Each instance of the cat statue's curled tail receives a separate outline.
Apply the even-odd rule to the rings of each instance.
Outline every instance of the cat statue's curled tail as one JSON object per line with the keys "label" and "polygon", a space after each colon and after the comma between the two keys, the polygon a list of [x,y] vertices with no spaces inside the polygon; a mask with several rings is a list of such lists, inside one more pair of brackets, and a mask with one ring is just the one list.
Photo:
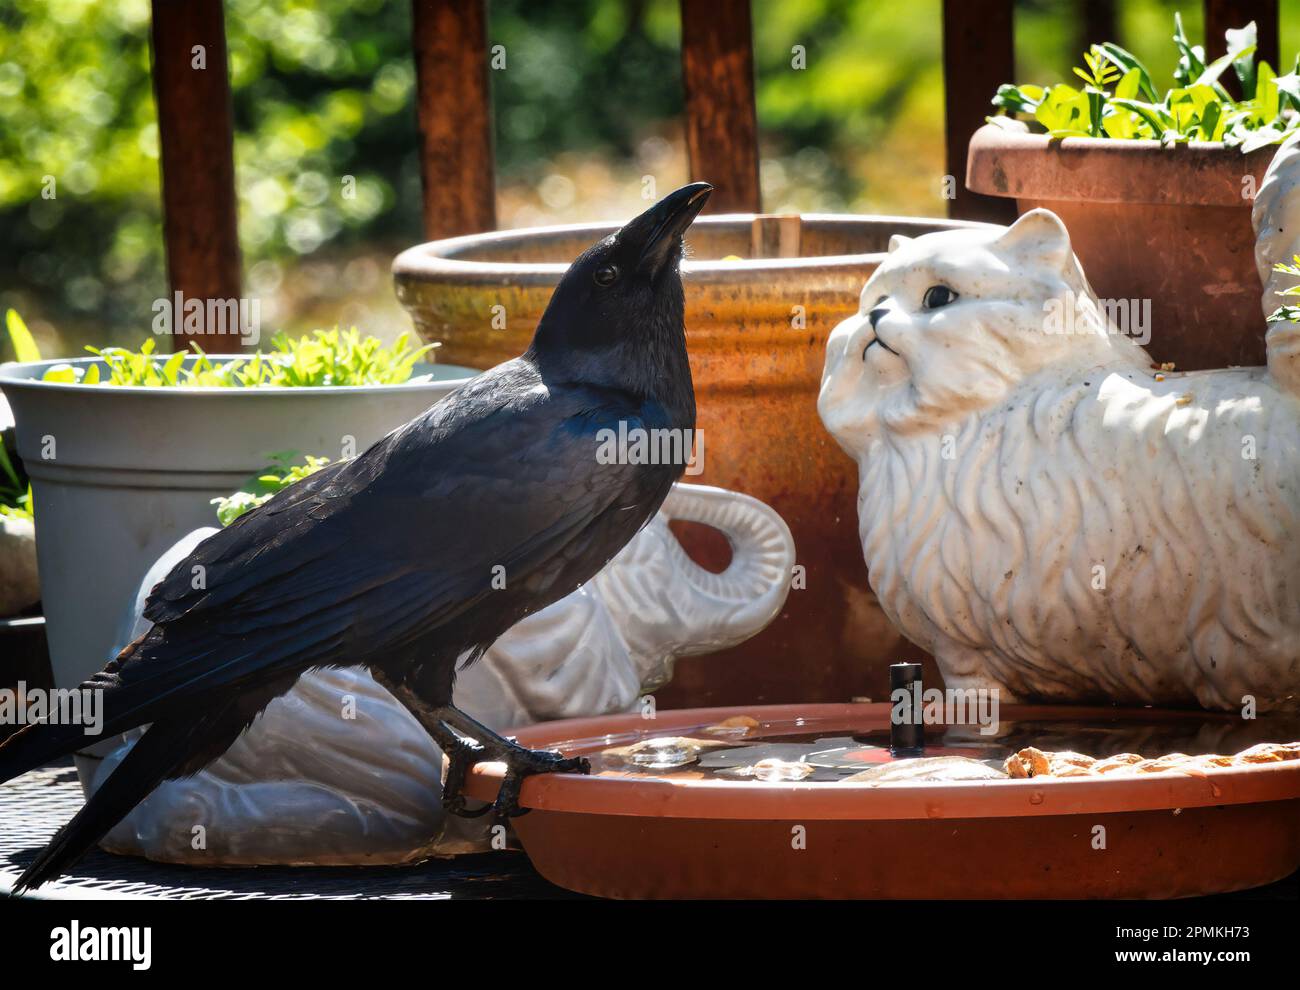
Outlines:
{"label": "cat statue's curled tail", "polygon": [[[911,640],[935,655],[949,687],[998,689],[1002,701],[1037,700],[1295,710],[1300,704],[1300,324],[1283,322],[1222,329],[1227,333],[1267,333],[1268,367],[1162,372],[1134,340],[1116,331],[1086,280],[1060,219],[1035,209],[1009,227],[945,231],[912,239],[897,237],[862,292],[859,311],[832,331],[818,405],[822,420],[860,467],[859,532],[872,586],[887,614]],[[1284,304],[1278,291],[1297,281],[1272,269],[1300,251],[1300,148],[1294,140],[1281,147],[1258,192],[1253,212],[1265,316]]]}

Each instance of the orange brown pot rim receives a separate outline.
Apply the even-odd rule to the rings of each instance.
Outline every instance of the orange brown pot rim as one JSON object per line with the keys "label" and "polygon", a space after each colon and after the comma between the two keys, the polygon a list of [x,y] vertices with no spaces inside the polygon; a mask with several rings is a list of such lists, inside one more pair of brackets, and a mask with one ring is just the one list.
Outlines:
{"label": "orange brown pot rim", "polygon": [[1191,142],[1163,146],[1159,141],[1082,137],[1052,138],[1048,135],[987,124],[975,132],[970,141],[965,185],[973,192],[1039,202],[1086,202],[1218,207],[1249,207],[1277,147],[1270,145],[1245,154],[1220,142]]}
{"label": "orange brown pot rim", "polygon": [[[568,262],[508,262],[461,258],[468,251],[498,245],[507,248],[558,237],[586,239],[593,243],[620,228],[620,223],[612,221],[518,228],[467,235],[418,244],[399,253],[391,267],[397,286],[419,284],[469,286],[477,285],[554,286],[568,267]],[[857,274],[864,265],[878,265],[886,251],[846,254],[728,260],[685,259],[681,266],[687,285],[771,285],[781,274]],[[936,229],[980,229],[995,226],[981,222],[939,218],[882,215],[805,213],[797,216],[808,226],[876,226],[893,233],[914,236]],[[763,214],[714,214],[697,218],[691,228],[736,226],[746,229]]]}
{"label": "orange brown pot rim", "polygon": [[[549,774],[526,778],[519,803],[527,808],[553,812],[737,820],[844,820],[959,819],[1116,813],[1300,800],[1300,760],[1280,763],[1214,768],[1196,776],[1175,772],[1103,778],[1047,778],[915,783],[777,782]],[[661,735],[743,714],[762,720],[867,720],[887,727],[891,705],[884,703],[756,706],[677,710],[655,714],[654,732]],[[522,746],[546,749],[574,741],[621,734],[646,725],[638,713],[551,722],[510,730]],[[1005,720],[1127,717],[1153,719],[1206,717],[1206,713],[1078,707],[1005,705],[999,716]],[[465,792],[477,800],[492,801],[506,769],[502,763],[481,763],[470,773]]]}

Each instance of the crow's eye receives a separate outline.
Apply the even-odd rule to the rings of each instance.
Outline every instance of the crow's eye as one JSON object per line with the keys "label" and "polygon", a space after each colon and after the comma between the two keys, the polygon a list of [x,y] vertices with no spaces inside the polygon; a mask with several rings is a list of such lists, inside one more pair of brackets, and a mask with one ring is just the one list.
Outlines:
{"label": "crow's eye", "polygon": [[613,265],[605,265],[595,270],[593,277],[596,283],[602,286],[608,286],[614,283],[619,277],[619,271],[617,267]]}
{"label": "crow's eye", "polygon": [[940,284],[929,287],[923,298],[923,305],[925,309],[931,310],[943,307],[953,302],[958,298],[958,294],[946,286]]}

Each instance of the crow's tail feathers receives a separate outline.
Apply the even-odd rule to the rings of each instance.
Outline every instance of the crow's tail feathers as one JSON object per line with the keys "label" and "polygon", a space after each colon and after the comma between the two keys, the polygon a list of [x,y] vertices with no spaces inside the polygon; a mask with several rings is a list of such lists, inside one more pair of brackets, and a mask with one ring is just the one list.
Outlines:
{"label": "crow's tail feathers", "polygon": [[155,722],[128,752],[122,762],[75,816],[59,830],[47,846],[19,878],[13,890],[15,895],[40,885],[63,872],[134,808],[156,786],[192,758],[196,749],[200,748],[213,715],[190,713],[190,717],[173,718]]}
{"label": "crow's tail feathers", "polygon": [[120,665],[131,659],[148,639],[147,634],[130,643],[107,668],[80,684],[76,690],[80,692],[94,692],[101,695],[105,711],[99,739],[91,739],[77,720],[36,722],[24,726],[0,740],[0,784],[41,766],[56,758],[70,754],[85,746],[114,736],[150,721],[150,713],[130,697],[122,698],[123,693],[116,670]]}
{"label": "crow's tail feathers", "polygon": [[56,758],[73,752],[92,741],[85,733],[83,727],[77,724],[34,723],[23,727],[0,741],[0,784],[47,763]]}

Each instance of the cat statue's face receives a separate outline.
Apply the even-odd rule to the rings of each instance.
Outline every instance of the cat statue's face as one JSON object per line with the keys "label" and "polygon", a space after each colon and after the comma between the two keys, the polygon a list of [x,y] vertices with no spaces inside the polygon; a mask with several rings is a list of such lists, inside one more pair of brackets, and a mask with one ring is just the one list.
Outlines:
{"label": "cat statue's face", "polygon": [[818,409],[824,424],[850,454],[857,457],[885,431],[900,435],[944,432],[968,415],[998,404],[1021,382],[1061,362],[1107,363],[1120,357],[1134,358],[1135,344],[1109,335],[1059,217],[1042,209],[1030,211],[1009,228],[963,229],[892,240],[888,255],[863,288],[858,313],[840,322],[829,338]]}

